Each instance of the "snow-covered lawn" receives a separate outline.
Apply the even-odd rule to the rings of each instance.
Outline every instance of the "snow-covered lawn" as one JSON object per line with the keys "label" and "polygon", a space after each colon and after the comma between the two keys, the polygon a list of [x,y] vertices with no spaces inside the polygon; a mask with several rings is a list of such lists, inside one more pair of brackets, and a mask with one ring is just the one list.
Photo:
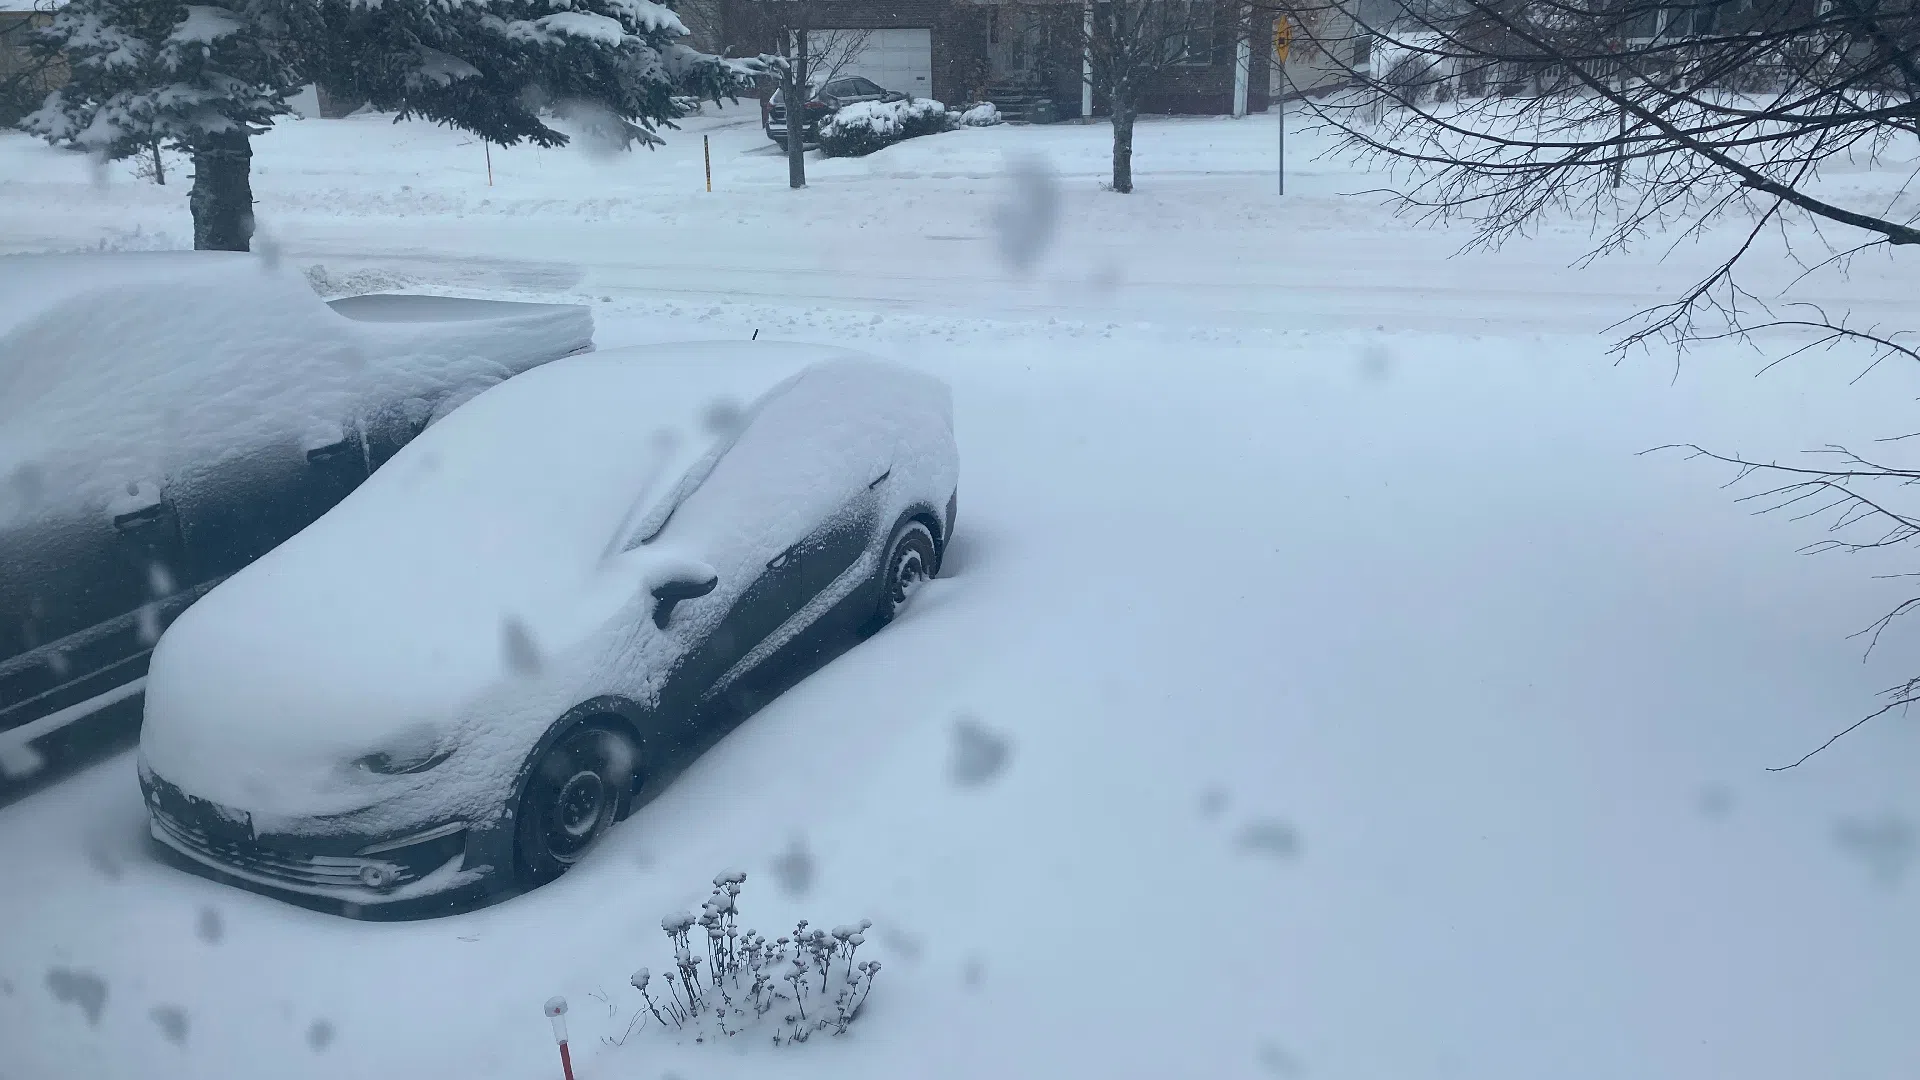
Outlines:
{"label": "snow-covered lawn", "polygon": [[[260,225],[283,256],[337,281],[595,304],[601,346],[752,334],[854,345],[900,357],[952,381],[962,458],[960,529],[949,570],[904,618],[759,713],[557,885],[471,914],[415,924],[355,924],[206,883],[153,862],[128,756],[0,811],[0,1078],[550,1077],[559,1073],[540,1003],[567,995],[580,1077],[1286,1077],[1509,1080],[1894,1079],[1919,1068],[1920,934],[1912,913],[1920,723],[1888,716],[1789,773],[1772,773],[1863,712],[1911,667],[1915,633],[1897,630],[1868,661],[1847,637],[1900,597],[1896,561],[1795,556],[1816,526],[1746,514],[1714,466],[1641,450],[1681,440],[1761,456],[1909,432],[1915,374],[1804,360],[1757,378],[1751,353],[1609,360],[1597,331],[1699,271],[1704,249],[1569,268],[1587,234],[1569,225],[1497,254],[1445,259],[1463,236],[1412,230],[1359,192],[1380,181],[1332,163],[1299,162],[1285,203],[1271,196],[1271,117],[1142,124],[1134,197],[1099,192],[1104,127],[990,128],[916,139],[861,160],[812,162],[813,187],[795,194],[757,124],[729,114],[692,123],[663,150],[601,162],[575,152],[495,152],[444,131],[369,118],[291,123],[256,143]],[[872,917],[871,956],[887,965],[851,1033],[797,1047],[683,1044],[650,1028],[611,1048],[638,1003],[627,975],[668,960],[659,916],[698,904],[726,867],[748,870],[742,922],[765,932]],[[177,245],[189,236],[181,179],[163,189],[0,135],[0,251]],[[1024,272],[1010,250],[1048,227],[1007,212],[1022,156],[1041,155],[1061,185],[1052,241]],[[1889,313],[1912,288],[1889,268],[1858,267],[1849,291]],[[700,134],[712,136],[715,192],[702,191]]]}

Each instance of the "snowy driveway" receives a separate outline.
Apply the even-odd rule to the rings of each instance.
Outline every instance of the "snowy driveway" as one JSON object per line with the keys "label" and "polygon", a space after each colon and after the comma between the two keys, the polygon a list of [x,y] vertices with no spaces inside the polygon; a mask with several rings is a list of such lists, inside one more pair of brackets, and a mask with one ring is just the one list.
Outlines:
{"label": "snowy driveway", "polygon": [[[596,194],[597,165],[555,155],[496,155],[496,195],[475,184],[479,148],[422,128],[363,125],[394,144],[345,164],[316,121],[260,140],[262,219],[294,258],[348,277],[596,302],[602,344],[751,334],[835,341],[894,354],[953,381],[964,474],[953,568],[898,625],[828,667],[747,723],[564,881],[492,908],[430,923],[369,925],[309,913],[184,876],[149,859],[130,758],[114,759],[0,813],[0,1078],[400,1077],[523,1078],[558,1075],[539,1003],[569,997],[581,1077],[1261,1077],[1660,1080],[1906,1077],[1919,1059],[1920,937],[1911,918],[1920,724],[1888,717],[1791,773],[1768,774],[1858,715],[1906,671],[1910,630],[1862,665],[1854,632],[1897,598],[1863,560],[1794,556],[1812,527],[1746,516],[1709,466],[1639,450],[1682,439],[1761,456],[1911,430],[1912,375],[1784,367],[1760,380],[1739,354],[1609,364],[1590,332],[1687,267],[1625,263],[1578,276],[1567,237],[1543,239],[1508,277],[1464,273],[1440,238],[1400,232],[1334,176],[1315,211],[1338,226],[1284,254],[1233,215],[1264,205],[1258,122],[1169,124],[1162,159],[1143,141],[1137,223],[1084,183],[1099,129],[964,133],[887,150],[870,167],[924,175],[877,181],[863,162],[829,164],[803,197],[758,180],[720,211],[665,186],[699,179],[697,138],[621,167],[632,198]],[[731,865],[749,870],[744,921],[763,930],[871,916],[885,972],[852,1035],[803,1047],[683,1045],[651,1029],[610,1048],[635,1004],[625,976],[666,958],[658,917],[703,899],[707,877]],[[5,249],[185,235],[180,193],[117,185],[96,196],[42,151],[0,136],[0,155],[47,174],[0,185]],[[1021,280],[990,251],[1000,149],[1042,137],[1069,186],[1051,259]],[[63,215],[15,213],[65,183],[78,193]],[[767,172],[743,132],[715,139]],[[1103,251],[1172,253],[1102,264]]]}

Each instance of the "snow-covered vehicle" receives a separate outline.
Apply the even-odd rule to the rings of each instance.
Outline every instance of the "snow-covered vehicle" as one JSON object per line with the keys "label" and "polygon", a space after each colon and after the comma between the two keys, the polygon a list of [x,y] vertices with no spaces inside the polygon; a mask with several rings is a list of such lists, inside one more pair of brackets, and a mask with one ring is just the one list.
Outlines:
{"label": "snow-covered vehicle", "polygon": [[593,347],[589,308],[423,296],[366,296],[324,303],[300,274],[251,255],[198,252],[0,257],[0,558],[0,778],[36,764],[35,741],[119,702],[133,708],[158,631],[206,590],[318,518],[428,423],[486,387],[536,365]]}
{"label": "snow-covered vehicle", "polygon": [[[887,90],[861,76],[847,76],[816,84],[802,108],[803,140],[809,147],[817,143],[821,125],[839,109],[861,102],[891,102],[907,100],[907,94]],[[784,89],[777,89],[762,102],[762,129],[772,141],[784,145],[787,139],[788,125]]]}
{"label": "snow-covered vehicle", "polygon": [[367,906],[538,883],[567,870],[609,827],[732,724],[814,662],[823,645],[884,625],[917,585],[937,572],[955,519],[958,465],[946,384],[903,367],[833,348],[758,341],[638,347],[561,360],[489,389],[421,436],[319,521],[214,589],[170,626],[154,651],[138,765],[156,839],[184,858],[262,889]]}

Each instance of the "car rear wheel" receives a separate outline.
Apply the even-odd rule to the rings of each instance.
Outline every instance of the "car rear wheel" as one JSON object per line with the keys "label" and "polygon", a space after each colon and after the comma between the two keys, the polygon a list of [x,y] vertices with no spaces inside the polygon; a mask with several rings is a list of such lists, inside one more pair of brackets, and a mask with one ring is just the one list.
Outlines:
{"label": "car rear wheel", "polygon": [[521,878],[527,884],[539,884],[559,876],[581,859],[623,813],[634,786],[636,751],[630,738],[610,723],[590,721],[575,726],[550,745],[535,764],[524,787],[516,815],[516,855]]}
{"label": "car rear wheel", "polygon": [[888,545],[885,558],[881,566],[881,595],[869,627],[875,630],[891,622],[922,584],[934,577],[937,567],[937,548],[931,529],[922,521],[915,519],[905,523],[896,530]]}

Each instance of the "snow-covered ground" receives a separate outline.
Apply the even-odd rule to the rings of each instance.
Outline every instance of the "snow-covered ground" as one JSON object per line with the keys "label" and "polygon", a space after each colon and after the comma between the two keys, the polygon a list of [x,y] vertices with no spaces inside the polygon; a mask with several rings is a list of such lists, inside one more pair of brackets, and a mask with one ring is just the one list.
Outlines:
{"label": "snow-covered ground", "polygon": [[[1855,632],[1901,597],[1897,560],[1796,556],[1817,525],[1747,514],[1715,466],[1645,449],[1681,440],[1759,456],[1910,432],[1915,373],[1808,358],[1758,377],[1752,353],[1610,360],[1598,331],[1699,271],[1711,249],[1651,250],[1575,271],[1586,229],[1562,225],[1497,254],[1446,259],[1464,234],[1413,230],[1360,192],[1381,181],[1332,162],[1298,161],[1285,202],[1271,195],[1272,118],[1143,123],[1131,198],[1099,191],[1107,129],[1073,126],[959,131],[812,168],[813,186],[797,194],[749,115],[694,121],[664,149],[600,162],[577,152],[494,152],[446,131],[370,118],[290,123],[256,142],[260,226],[281,255],[337,284],[594,303],[600,344],[761,335],[855,345],[901,358],[952,381],[962,458],[961,523],[949,570],[901,621],[760,712],[562,882],[489,909],[425,923],[365,924],[307,912],[186,876],[150,859],[131,758],[119,757],[0,812],[0,1078],[395,1076],[523,1079],[559,1075],[541,1002],[567,995],[580,1077],[1277,1077],[1511,1080],[1896,1079],[1920,1071],[1920,932],[1913,917],[1920,722],[1886,716],[1796,770],[1770,774],[1875,705],[1875,692],[1912,672],[1913,629],[1896,629],[1864,664]],[[714,872],[746,868],[745,922],[766,932],[871,916],[882,975],[851,1034],[798,1047],[694,1044],[648,1029],[611,1048],[637,1003],[627,974],[667,961],[659,916],[700,903]],[[180,245],[189,235],[181,178],[163,189],[0,135],[0,251]],[[1878,264],[1808,289],[1895,314],[1912,280]],[[1036,157],[1057,180],[1058,215],[1022,212]],[[700,134],[712,136],[715,192],[702,191]]]}

